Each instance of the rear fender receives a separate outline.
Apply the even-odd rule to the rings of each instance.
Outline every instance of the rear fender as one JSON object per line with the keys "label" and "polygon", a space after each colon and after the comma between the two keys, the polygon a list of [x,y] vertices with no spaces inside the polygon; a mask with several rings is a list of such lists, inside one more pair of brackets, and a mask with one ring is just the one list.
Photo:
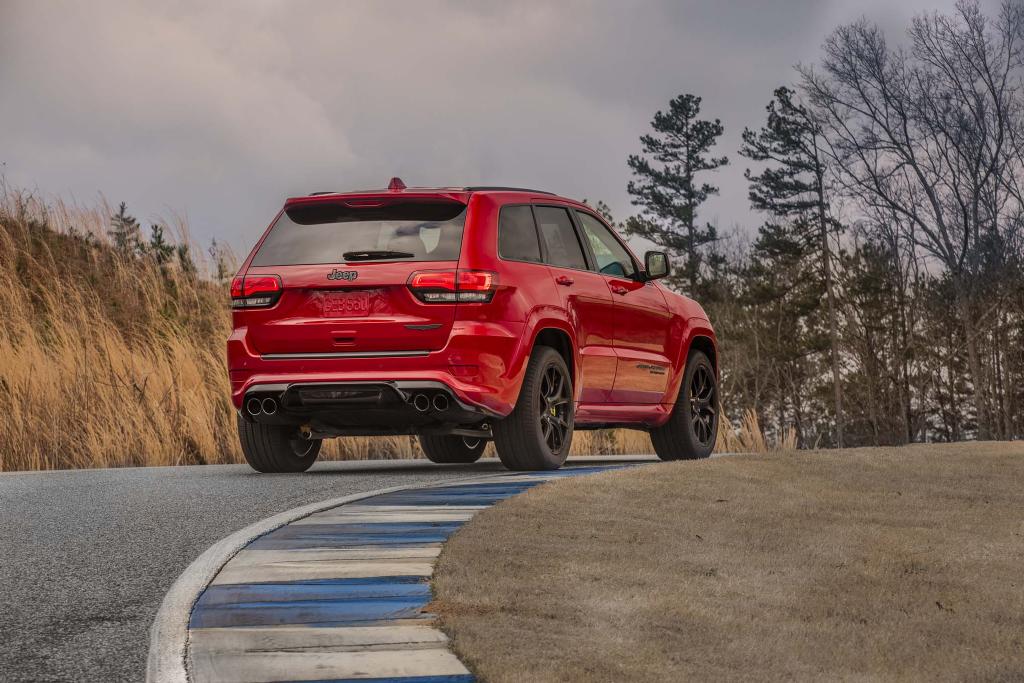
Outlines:
{"label": "rear fender", "polygon": [[513,404],[518,398],[525,375],[526,368],[531,354],[541,333],[548,329],[556,330],[563,333],[568,337],[572,354],[572,366],[574,401],[578,401],[580,388],[579,381],[579,369],[581,365],[576,337],[572,326],[565,318],[551,315],[551,311],[534,311],[531,315],[527,328],[531,332],[522,336],[520,344],[516,351],[509,373],[510,384],[513,388],[510,393]]}

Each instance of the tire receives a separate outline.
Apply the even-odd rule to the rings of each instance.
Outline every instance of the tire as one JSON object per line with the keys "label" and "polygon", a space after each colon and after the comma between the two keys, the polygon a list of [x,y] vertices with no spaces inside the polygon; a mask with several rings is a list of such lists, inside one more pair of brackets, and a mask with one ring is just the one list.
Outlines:
{"label": "tire", "polygon": [[701,351],[693,351],[689,356],[677,399],[669,419],[664,425],[649,431],[656,455],[663,461],[699,459],[706,458],[712,453],[717,435],[719,416],[717,381],[713,367],[707,356]]}
{"label": "tire", "polygon": [[308,470],[317,459],[322,445],[322,440],[303,440],[293,438],[295,432],[292,428],[248,422],[239,416],[238,421],[238,430],[242,451],[249,465],[255,470],[262,473],[299,473]]}
{"label": "tire", "polygon": [[451,435],[440,436],[428,435],[420,435],[419,440],[420,446],[428,459],[434,463],[443,464],[466,464],[476,462],[482,455],[487,443],[482,439]]}
{"label": "tire", "polygon": [[494,441],[498,455],[504,465],[510,470],[553,470],[562,466],[570,450],[573,431],[574,408],[572,382],[566,363],[558,352],[548,346],[538,346],[532,352],[515,408],[507,417],[495,423],[493,430]]}

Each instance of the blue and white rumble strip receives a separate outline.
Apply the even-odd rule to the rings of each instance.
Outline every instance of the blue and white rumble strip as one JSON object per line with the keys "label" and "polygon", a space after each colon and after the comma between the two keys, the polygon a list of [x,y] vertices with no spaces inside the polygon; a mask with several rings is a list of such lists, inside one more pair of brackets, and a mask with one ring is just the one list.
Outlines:
{"label": "blue and white rumble strip", "polygon": [[555,472],[506,475],[472,483],[456,483],[384,493],[310,515],[254,539],[225,564],[195,602],[189,619],[187,657],[192,682],[353,681],[384,683],[464,683],[475,679],[448,647],[447,637],[433,626],[433,616],[423,610],[431,599],[429,580],[443,541],[478,511],[549,479],[608,470],[616,466],[570,468]]}

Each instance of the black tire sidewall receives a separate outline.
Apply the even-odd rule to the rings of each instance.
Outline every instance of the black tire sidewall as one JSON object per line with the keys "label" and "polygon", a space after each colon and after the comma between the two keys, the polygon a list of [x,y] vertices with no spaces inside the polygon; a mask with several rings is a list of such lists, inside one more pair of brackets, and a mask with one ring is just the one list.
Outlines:
{"label": "black tire sidewall", "polygon": [[297,455],[294,446],[293,432],[285,427],[250,422],[238,415],[237,424],[240,443],[243,454],[249,465],[255,470],[262,473],[300,473],[309,469],[318,458],[322,445],[322,440],[309,440],[309,449],[304,456]]}
{"label": "black tire sidewall", "polygon": [[[572,377],[563,358],[556,350],[549,347],[537,347],[531,355],[521,391],[513,413],[495,427],[495,441],[499,456],[507,467],[518,470],[549,470],[559,468],[565,461],[571,448],[574,426],[574,402]],[[539,419],[540,411],[540,388],[544,374],[552,365],[559,368],[568,384],[569,400],[567,415],[568,428],[561,449],[555,454],[548,448]]]}
{"label": "black tire sidewall", "polygon": [[[690,355],[677,403],[675,418],[682,422],[684,442],[688,452],[694,454],[690,457],[695,459],[708,457],[713,450],[717,436],[718,420],[718,396],[717,377],[708,357],[702,351],[695,351]],[[715,384],[714,389],[715,400],[714,404],[715,412],[711,443],[707,445],[701,443],[694,429],[690,413],[689,396],[690,387],[694,376],[700,367],[705,367]]]}
{"label": "black tire sidewall", "polygon": [[[718,379],[713,366],[707,356],[702,351],[693,351],[689,356],[672,414],[665,425],[651,431],[652,441],[658,456],[661,460],[700,459],[709,457],[713,451],[719,425]],[[692,380],[699,367],[705,367],[714,383],[714,404],[715,414],[710,445],[701,443],[694,430],[690,411],[689,394]]]}
{"label": "black tire sidewall", "polygon": [[429,461],[440,464],[468,464],[473,463],[480,459],[486,447],[486,440],[480,439],[478,445],[472,448],[466,446],[463,436],[453,435],[434,436],[423,435],[419,437],[420,446]]}

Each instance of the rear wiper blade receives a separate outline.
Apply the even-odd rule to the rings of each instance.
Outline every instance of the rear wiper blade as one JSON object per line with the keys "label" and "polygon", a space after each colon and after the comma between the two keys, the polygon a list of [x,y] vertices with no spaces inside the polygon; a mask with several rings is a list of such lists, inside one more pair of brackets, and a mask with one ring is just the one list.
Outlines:
{"label": "rear wiper blade", "polygon": [[415,257],[415,254],[401,251],[379,250],[370,250],[366,251],[353,251],[343,253],[343,258],[347,261],[357,261],[396,258],[410,258]]}

